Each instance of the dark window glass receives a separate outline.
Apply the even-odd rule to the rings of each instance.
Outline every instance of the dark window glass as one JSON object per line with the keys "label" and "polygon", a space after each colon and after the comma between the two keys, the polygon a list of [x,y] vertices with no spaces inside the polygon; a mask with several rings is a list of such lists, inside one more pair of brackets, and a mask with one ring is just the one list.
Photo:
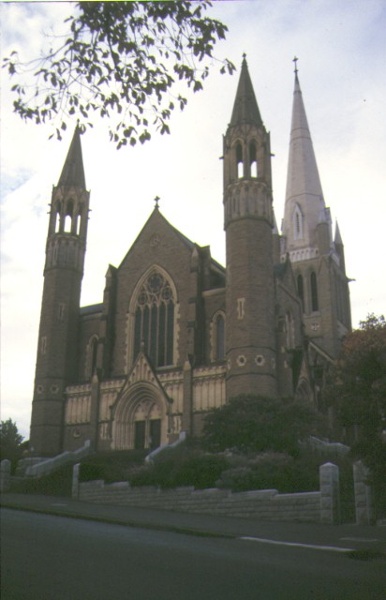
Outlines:
{"label": "dark window glass", "polygon": [[242,147],[240,143],[239,142],[236,146],[236,156],[237,172],[237,176],[238,178],[242,178],[244,176],[243,157]]}
{"label": "dark window glass", "polygon": [[302,275],[298,275],[297,280],[297,282],[298,294],[301,300],[303,310],[304,312],[304,288],[303,279]]}
{"label": "dark window glass", "polygon": [[145,351],[155,366],[164,366],[173,364],[174,322],[174,300],[171,288],[166,279],[160,273],[154,272],[147,278],[139,293],[135,315],[134,340],[134,356],[137,356],[141,346],[141,342],[143,339]]}
{"label": "dark window glass", "polygon": [[161,303],[159,310],[159,326],[158,349],[158,356],[159,364],[162,365],[166,364],[165,350],[166,346],[166,333],[167,329],[166,324],[166,308],[164,303]]}
{"label": "dark window glass", "polygon": [[136,310],[135,319],[134,345],[134,356],[135,358],[138,354],[140,350],[142,336],[141,335],[142,313],[142,309],[138,306]]}
{"label": "dark window glass", "polygon": [[97,363],[97,356],[98,344],[98,340],[96,339],[94,339],[92,343],[92,357],[91,372],[91,376],[93,375],[96,369]]}
{"label": "dark window glass", "polygon": [[217,360],[222,360],[225,356],[225,322],[223,316],[219,315],[216,320],[216,356]]}
{"label": "dark window glass", "polygon": [[318,301],[317,278],[315,272],[312,272],[311,275],[310,279],[311,287],[311,303],[312,311],[317,311],[319,310]]}
{"label": "dark window glass", "polygon": [[250,176],[253,177],[258,177],[258,172],[257,155],[255,142],[251,142],[249,148],[250,171]]}

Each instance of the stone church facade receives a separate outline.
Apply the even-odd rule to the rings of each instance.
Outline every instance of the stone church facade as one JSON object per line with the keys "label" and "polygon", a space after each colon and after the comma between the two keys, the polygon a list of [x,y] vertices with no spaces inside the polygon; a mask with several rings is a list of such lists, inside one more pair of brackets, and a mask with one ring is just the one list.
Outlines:
{"label": "stone church facade", "polygon": [[157,205],[119,266],[108,266],[102,303],[81,308],[80,297],[85,255],[90,196],[86,189],[79,130],[76,129],[58,184],[52,189],[32,414],[30,443],[37,455],[48,456],[79,448],[88,439],[97,450],[152,448],[175,441],[182,432],[199,436],[205,414],[241,393],[303,398],[319,407],[326,368],[336,358],[341,338],[350,330],[350,306],[342,240],[338,229],[332,238],[331,216],[325,205],[298,78],[296,71],[289,159],[286,203],[281,236],[278,232],[273,211],[270,139],[261,117],[246,62],[244,58],[231,117],[223,141],[224,189],[223,197],[226,240],[226,269],[211,257],[209,246],[199,247],[171,225]]}

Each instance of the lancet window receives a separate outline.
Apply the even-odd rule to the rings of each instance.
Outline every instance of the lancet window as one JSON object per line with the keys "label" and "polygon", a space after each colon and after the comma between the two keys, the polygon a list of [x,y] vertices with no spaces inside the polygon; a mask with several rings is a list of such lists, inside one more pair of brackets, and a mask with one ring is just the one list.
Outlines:
{"label": "lancet window", "polygon": [[141,348],[141,343],[144,343],[144,350],[152,362],[154,366],[165,366],[173,364],[174,328],[175,301],[170,283],[160,272],[154,271],[146,278],[139,291],[135,311],[134,342],[134,356],[137,356]]}
{"label": "lancet window", "polygon": [[311,294],[311,307],[313,312],[315,312],[319,310],[318,296],[317,281],[316,273],[315,272],[311,272],[310,278]]}
{"label": "lancet window", "polygon": [[243,177],[244,177],[244,173],[243,152],[241,144],[241,143],[237,143],[236,148],[236,156],[237,174],[237,178],[239,179]]}
{"label": "lancet window", "polygon": [[304,286],[303,277],[300,273],[297,277],[297,286],[298,294],[301,300],[303,312],[304,312]]}
{"label": "lancet window", "polygon": [[250,171],[250,175],[253,179],[258,177],[258,169],[257,156],[256,145],[254,141],[252,141],[249,146],[249,151]]}
{"label": "lancet window", "polygon": [[223,314],[219,312],[216,316],[214,320],[214,356],[215,360],[223,360],[225,357],[225,319]]}
{"label": "lancet window", "polygon": [[297,204],[296,206],[293,215],[294,240],[298,240],[303,239],[304,235],[303,230],[303,215],[299,206]]}
{"label": "lancet window", "polygon": [[87,350],[86,365],[85,373],[86,379],[91,379],[96,369],[97,365],[97,360],[98,344],[99,340],[97,335],[93,335],[90,339],[87,346]]}

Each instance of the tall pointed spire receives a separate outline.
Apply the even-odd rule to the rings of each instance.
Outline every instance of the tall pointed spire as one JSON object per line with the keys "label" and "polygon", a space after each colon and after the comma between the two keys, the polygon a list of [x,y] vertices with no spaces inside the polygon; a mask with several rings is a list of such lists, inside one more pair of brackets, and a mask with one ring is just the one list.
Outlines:
{"label": "tall pointed spire", "polygon": [[233,108],[230,125],[235,126],[247,123],[248,124],[254,124],[258,125],[262,124],[260,113],[251,81],[246,60],[246,56],[244,53],[243,58],[241,72]]}
{"label": "tall pointed spire", "polygon": [[80,129],[77,124],[64,165],[58,184],[58,186],[68,186],[72,185],[81,187],[85,189],[86,185],[83,164],[80,136]]}
{"label": "tall pointed spire", "polygon": [[343,243],[338,222],[336,222],[335,233],[334,241],[335,245],[343,245]]}
{"label": "tall pointed spire", "polygon": [[315,242],[316,227],[320,223],[328,220],[314,151],[305,109],[298,76],[297,64],[295,62],[295,81],[293,103],[288,166],[285,211],[283,226],[283,232],[287,242],[287,249],[313,246]]}

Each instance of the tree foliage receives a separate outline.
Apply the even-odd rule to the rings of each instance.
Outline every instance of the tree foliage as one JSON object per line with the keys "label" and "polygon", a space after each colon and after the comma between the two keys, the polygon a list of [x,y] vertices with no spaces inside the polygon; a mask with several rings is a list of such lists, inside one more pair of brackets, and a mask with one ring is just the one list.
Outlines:
{"label": "tree foliage", "polygon": [[[219,64],[221,73],[232,73],[235,67],[228,59],[218,60],[213,55],[215,44],[226,36],[227,27],[219,21],[204,15],[212,2],[204,0],[198,2],[178,1],[117,2],[76,2],[73,14],[66,21],[70,31],[62,38],[53,38],[50,50],[45,56],[24,63],[15,51],[2,63],[16,83],[11,88],[15,95],[14,110],[22,119],[40,124],[56,119],[56,135],[59,140],[71,117],[77,117],[83,130],[92,124],[90,120],[93,115],[108,118],[110,137],[119,147],[128,144],[135,145],[138,140],[142,143],[150,139],[152,128],[163,134],[169,132],[168,122],[176,105],[183,109],[188,100],[180,92],[182,82],[195,92],[200,91],[215,61]],[[32,85],[27,81],[32,73]]]}
{"label": "tree foliage", "polygon": [[269,398],[251,395],[241,395],[232,399],[222,407],[210,412],[205,419],[203,442],[207,448],[213,451],[221,451],[232,448],[245,452],[287,452],[293,455],[297,455],[299,448],[298,442],[313,434],[318,434],[324,429],[324,423],[323,419],[310,405],[293,401],[284,402],[278,399]]}
{"label": "tree foliage", "polygon": [[384,317],[371,314],[361,323],[359,328],[346,336],[342,345],[340,357],[327,392],[328,401],[333,406],[339,425],[345,429],[345,441],[351,443],[353,456],[362,459],[369,468],[379,510],[386,514],[386,482],[385,478],[386,468],[386,323]]}
{"label": "tree foliage", "polygon": [[340,424],[353,433],[354,440],[358,441],[369,436],[380,437],[382,430],[386,425],[385,421],[386,413],[386,323],[383,316],[377,317],[371,313],[366,320],[361,322],[359,329],[355,330],[346,336],[343,342],[338,363],[333,374],[333,379],[328,390],[328,397],[330,402],[335,408]]}
{"label": "tree foliage", "polygon": [[23,436],[18,431],[17,424],[10,419],[6,420],[2,420],[0,424],[0,460],[6,459],[10,460],[13,465],[22,457],[22,448]]}

